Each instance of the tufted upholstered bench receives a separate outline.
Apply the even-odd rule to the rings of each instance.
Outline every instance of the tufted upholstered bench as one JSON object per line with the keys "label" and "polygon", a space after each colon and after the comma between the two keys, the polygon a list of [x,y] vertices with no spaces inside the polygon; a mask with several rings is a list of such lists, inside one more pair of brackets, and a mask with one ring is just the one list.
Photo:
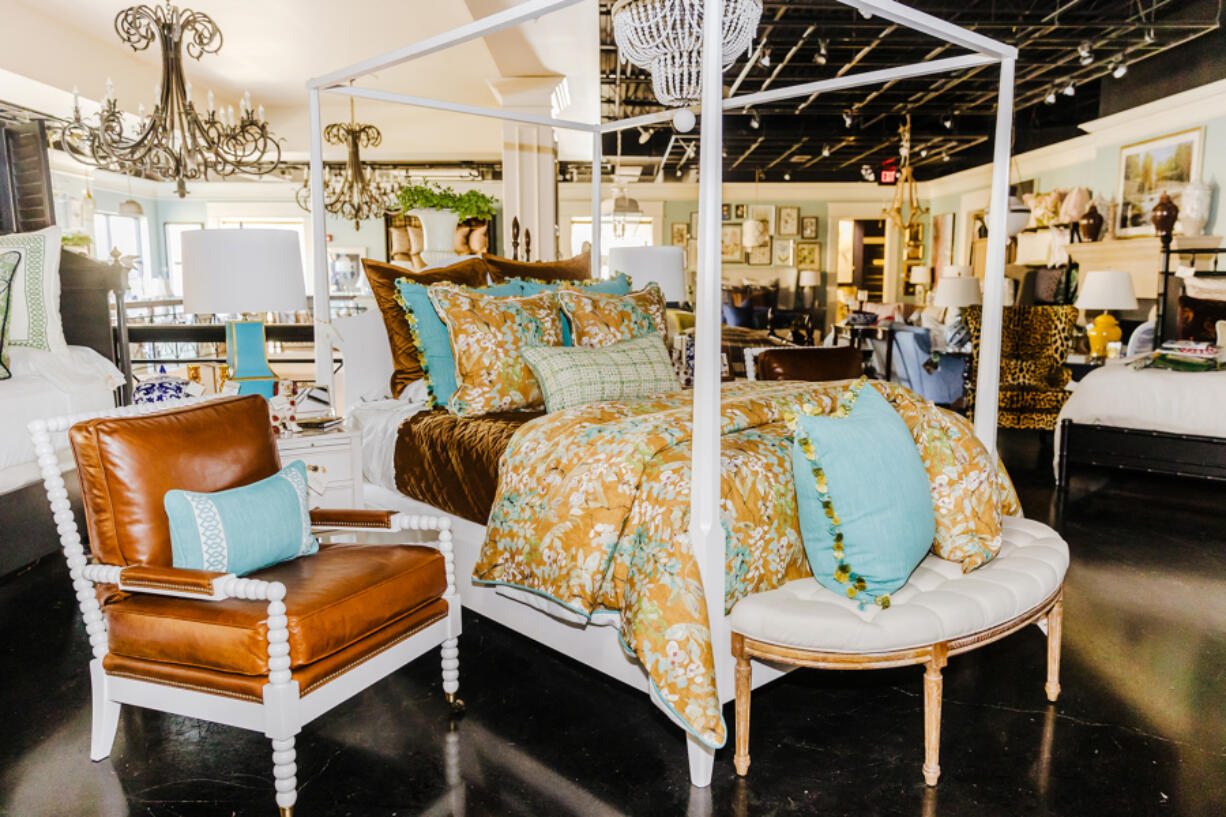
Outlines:
{"label": "tufted upholstered bench", "polygon": [[943,667],[948,657],[988,644],[1034,623],[1046,626],[1048,643],[1046,693],[1050,702],[1058,698],[1063,584],[1069,560],[1068,546],[1050,527],[1032,520],[1009,517],[1004,523],[1002,548],[995,559],[969,574],[962,574],[960,565],[929,554],[899,591],[891,595],[891,607],[864,606],[830,591],[811,578],[791,581],[779,588],[743,598],[731,611],[732,648],[736,662],[736,769],[739,776],[747,774],[752,658],[778,664],[829,669],[872,669],[924,664],[925,758],[922,771],[928,786],[936,785],[939,775],[939,741]]}

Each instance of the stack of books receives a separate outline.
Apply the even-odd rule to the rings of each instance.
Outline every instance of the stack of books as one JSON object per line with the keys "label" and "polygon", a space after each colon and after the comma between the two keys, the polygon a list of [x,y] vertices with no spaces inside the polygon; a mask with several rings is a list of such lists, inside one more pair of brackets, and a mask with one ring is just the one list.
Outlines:
{"label": "stack of books", "polygon": [[1224,367],[1222,350],[1212,343],[1184,340],[1166,341],[1148,357],[1141,361],[1143,368],[1158,368],[1189,372],[1215,371]]}

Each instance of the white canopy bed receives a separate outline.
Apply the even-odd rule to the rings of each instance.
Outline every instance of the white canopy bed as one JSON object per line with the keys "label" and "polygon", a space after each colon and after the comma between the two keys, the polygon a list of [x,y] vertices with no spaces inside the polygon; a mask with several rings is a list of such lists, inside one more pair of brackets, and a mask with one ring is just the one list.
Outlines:
{"label": "white canopy bed", "polygon": [[[968,50],[969,54],[807,83],[724,99],[722,73],[724,0],[705,0],[702,38],[701,101],[692,112],[731,110],[814,94],[997,64],[1000,70],[979,382],[981,397],[975,416],[976,435],[994,452],[1006,233],[1008,172],[1016,49],[889,0],[841,0],[844,4]],[[701,119],[696,343],[690,505],[690,543],[699,561],[703,587],[725,587],[724,535],[720,523],[720,224],[723,128],[721,115]],[[373,73],[480,38],[588,0],[530,0],[436,36],[311,80],[308,84],[311,137],[310,173],[322,179],[320,94],[329,93],[488,118],[590,133],[593,147],[592,219],[600,221],[602,135],[674,119],[675,111],[668,110],[608,123],[587,123],[475,106],[350,85]],[[580,626],[558,615],[541,615],[549,603],[509,590],[474,584],[469,579],[483,541],[484,527],[455,519],[455,548],[461,598],[467,607],[630,685],[651,691],[645,673],[622,650],[616,627]],[[311,203],[317,337],[328,337],[329,310],[327,258],[322,184],[311,187]],[[706,593],[720,701],[733,700],[733,662],[723,592]],[[700,787],[710,784],[715,750],[689,734],[688,755],[692,782]],[[316,382],[331,385],[332,375],[329,343],[316,343]],[[374,498],[381,504],[408,510],[423,506],[389,490],[377,488]],[[599,230],[593,230],[592,269],[599,269],[601,253]],[[780,675],[765,665],[754,673],[755,686]],[[676,721],[676,715],[656,696],[656,703]],[[688,114],[675,121],[684,129]]]}

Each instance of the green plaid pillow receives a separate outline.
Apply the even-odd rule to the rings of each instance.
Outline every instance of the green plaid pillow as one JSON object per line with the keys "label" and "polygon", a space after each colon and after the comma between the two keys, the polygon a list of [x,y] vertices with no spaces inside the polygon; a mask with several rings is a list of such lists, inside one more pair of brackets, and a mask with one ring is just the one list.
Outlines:
{"label": "green plaid pillow", "polygon": [[649,395],[678,391],[680,385],[661,337],[654,334],[601,347],[578,347],[545,346],[521,348],[520,353],[534,373],[544,395],[547,411],[551,412],[599,401],[632,399]]}

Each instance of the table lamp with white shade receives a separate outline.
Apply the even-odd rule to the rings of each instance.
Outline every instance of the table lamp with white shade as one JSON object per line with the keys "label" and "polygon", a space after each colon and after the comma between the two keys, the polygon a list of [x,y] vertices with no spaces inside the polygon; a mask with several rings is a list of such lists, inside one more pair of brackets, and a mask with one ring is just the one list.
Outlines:
{"label": "table lamp with white shade", "polygon": [[939,279],[934,295],[934,306],[942,308],[961,308],[982,303],[982,296],[979,279],[969,276],[944,276]]}
{"label": "table lamp with white shade", "polygon": [[919,301],[922,304],[926,301],[926,291],[932,286],[932,267],[924,265],[915,265],[910,268],[908,278],[908,282],[916,287]]}
{"label": "table lamp with white shade", "polygon": [[658,284],[668,305],[677,305],[689,302],[685,274],[685,256],[683,247],[644,246],[640,247],[615,247],[608,251],[608,268],[612,276],[624,273],[631,277],[635,289],[640,289],[653,282]]}
{"label": "table lamp with white shade", "polygon": [[1122,333],[1117,321],[1107,310],[1135,310],[1137,306],[1131,273],[1119,270],[1093,270],[1087,272],[1080,284],[1076,307],[1085,310],[1103,310],[1087,328],[1092,357],[1099,359],[1107,358],[1109,343],[1121,340]]}
{"label": "table lamp with white shade", "polygon": [[811,309],[814,301],[814,289],[821,285],[821,271],[814,269],[801,269],[798,275],[797,286],[802,294],[802,303],[805,309]]}
{"label": "table lamp with white shade", "polygon": [[[244,314],[300,310],[306,308],[305,279],[298,235],[294,231],[269,229],[216,229],[184,232],[181,237],[185,312],[197,314]],[[239,394],[260,394],[271,399],[277,378],[267,362],[264,326],[262,320],[236,320],[227,323],[226,339],[227,359],[231,379],[240,382]]]}

